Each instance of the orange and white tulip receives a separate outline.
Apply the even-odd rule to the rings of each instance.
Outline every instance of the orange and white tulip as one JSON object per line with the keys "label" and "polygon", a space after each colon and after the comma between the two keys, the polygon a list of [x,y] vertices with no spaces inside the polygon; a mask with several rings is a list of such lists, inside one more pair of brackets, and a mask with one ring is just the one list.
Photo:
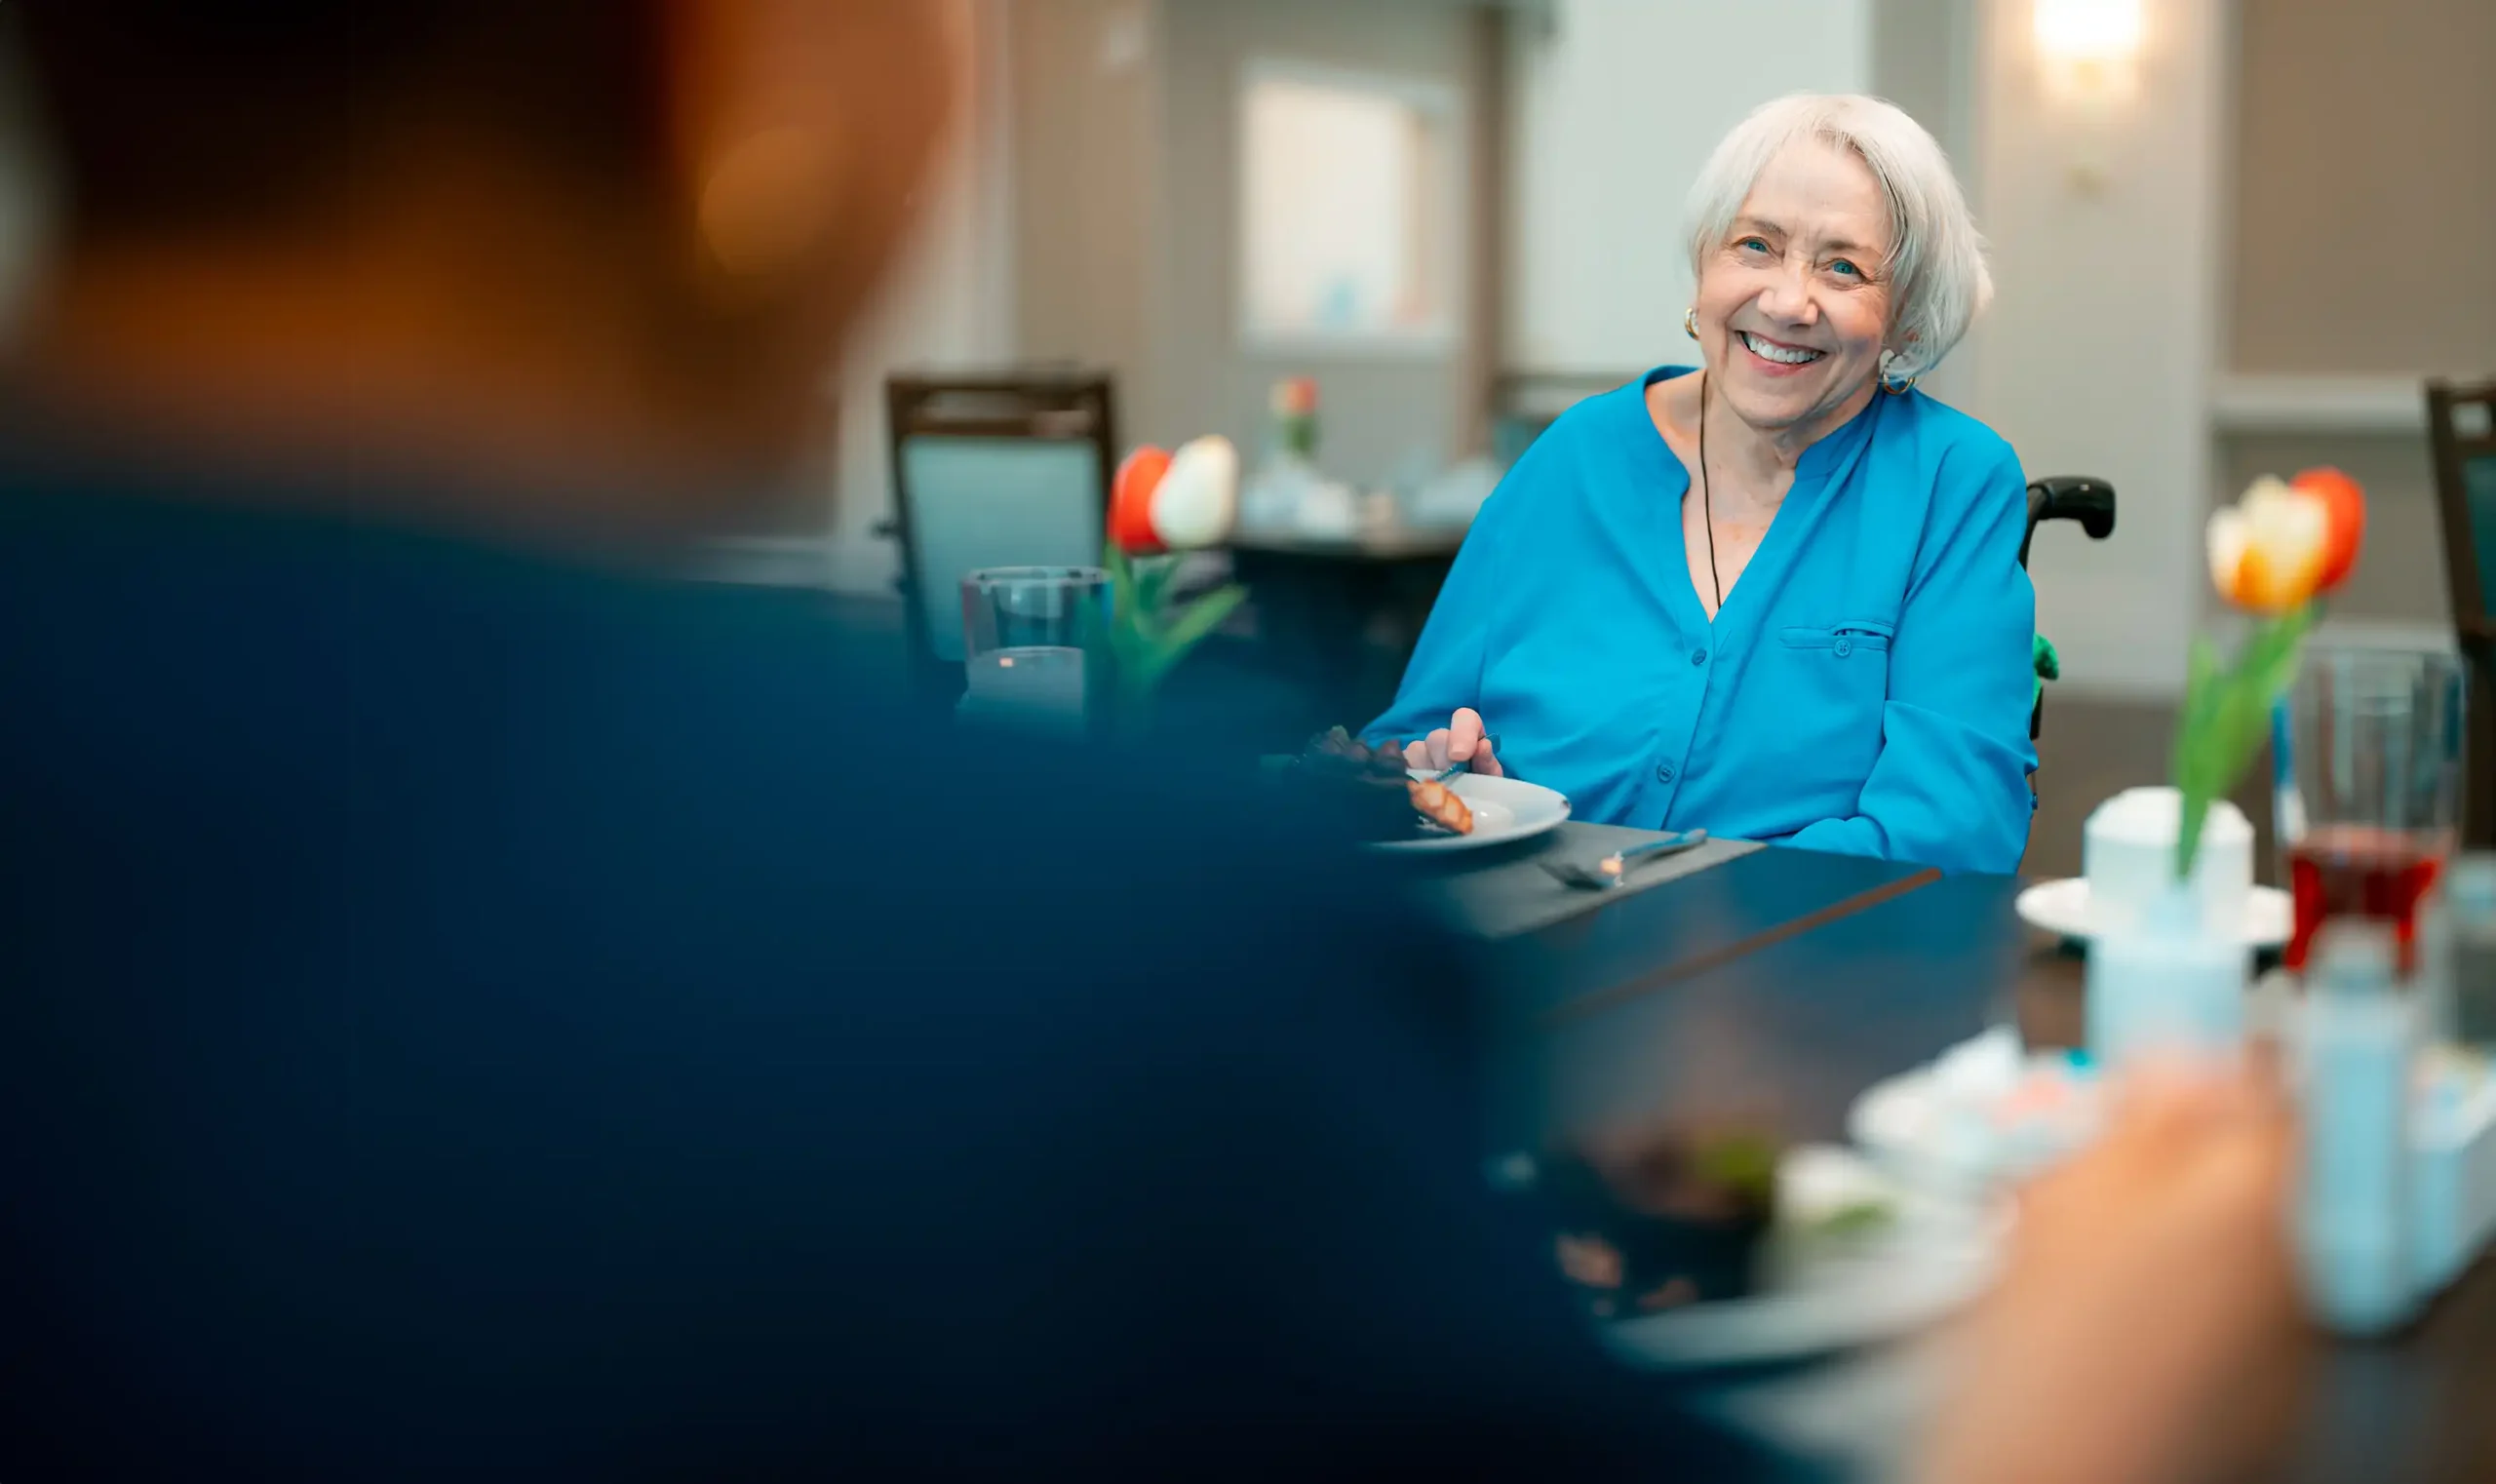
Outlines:
{"label": "orange and white tulip", "polygon": [[1148,444],[1131,450],[1117,467],[1112,482],[1107,531],[1114,546],[1132,556],[1158,554],[1164,548],[1151,523],[1152,498],[1169,470],[1173,458],[1168,450]]}
{"label": "orange and white tulip", "polygon": [[1210,435],[1182,445],[1174,453],[1147,445],[1134,450],[1122,461],[1113,478],[1109,523],[1111,540],[1132,556],[1216,545],[1228,536],[1236,519],[1240,463],[1234,447],[1225,438]]}
{"label": "orange and white tulip", "polygon": [[2288,482],[2266,476],[2250,486],[2237,505],[2213,512],[2206,530],[2207,551],[2213,581],[2221,597],[2238,607],[2265,615],[2279,615],[2338,588],[2354,567],[2362,539],[2364,513],[2363,492],[2354,480],[2334,469],[2307,470]]}
{"label": "orange and white tulip", "polygon": [[1281,378],[1273,384],[1270,395],[1270,408],[1275,415],[1285,417],[1304,417],[1313,415],[1318,409],[1318,393],[1315,379],[1306,374]]}

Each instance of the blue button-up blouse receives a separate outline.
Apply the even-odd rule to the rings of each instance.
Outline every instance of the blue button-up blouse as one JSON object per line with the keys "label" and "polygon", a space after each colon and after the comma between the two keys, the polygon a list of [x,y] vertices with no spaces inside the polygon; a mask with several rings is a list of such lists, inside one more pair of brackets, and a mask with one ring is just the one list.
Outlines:
{"label": "blue button-up blouse", "polygon": [[1371,739],[1419,737],[1469,705],[1483,714],[1507,771],[1564,792],[1580,819],[1685,830],[1973,871],[2012,872],[2020,860],[2031,819],[2034,592],[2016,558],[2024,527],[2024,479],[2011,449],[1981,423],[1917,392],[1876,395],[1862,412],[1807,449],[1766,536],[1711,624],[1690,579],[1680,514],[1689,475],[1651,423],[1644,387],[1689,369],[1668,367],[1570,410],[1536,442],[1482,508],[1438,600],[1391,708],[1365,730]]}

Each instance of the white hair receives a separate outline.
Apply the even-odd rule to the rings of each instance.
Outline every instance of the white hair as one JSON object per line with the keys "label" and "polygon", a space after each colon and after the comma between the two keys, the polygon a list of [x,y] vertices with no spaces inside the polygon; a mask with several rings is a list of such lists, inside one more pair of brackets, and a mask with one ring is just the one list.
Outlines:
{"label": "white hair", "polygon": [[1892,347],[1882,360],[1885,376],[1920,376],[1941,361],[1992,298],[1992,283],[1983,243],[1946,155],[1931,135],[1896,105],[1869,96],[1794,94],[1772,100],[1755,110],[1721,140],[1694,182],[1686,207],[1694,275],[1722,248],[1757,179],[1783,148],[1810,138],[1852,150],[1867,165],[1891,210],[1892,245],[1883,272],[1891,287]]}

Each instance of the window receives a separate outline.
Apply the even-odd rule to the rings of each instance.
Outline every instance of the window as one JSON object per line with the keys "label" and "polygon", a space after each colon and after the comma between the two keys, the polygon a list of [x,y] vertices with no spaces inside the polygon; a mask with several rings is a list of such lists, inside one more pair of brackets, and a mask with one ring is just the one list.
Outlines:
{"label": "window", "polygon": [[1454,90],[1434,83],[1378,78],[1273,61],[1249,66],[1243,86],[1240,215],[1241,332],[1248,347],[1305,352],[1387,349],[1441,351],[1454,341],[1463,224],[1458,110]]}

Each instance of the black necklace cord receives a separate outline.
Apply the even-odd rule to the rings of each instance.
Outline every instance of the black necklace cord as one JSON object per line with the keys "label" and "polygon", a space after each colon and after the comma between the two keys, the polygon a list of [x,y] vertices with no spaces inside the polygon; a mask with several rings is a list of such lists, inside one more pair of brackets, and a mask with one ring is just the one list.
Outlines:
{"label": "black necklace cord", "polygon": [[1706,452],[1707,408],[1710,389],[1703,370],[1699,372],[1701,379],[1700,427],[1698,431],[1698,449],[1703,518],[1706,528],[1707,548],[1716,610],[1721,611],[1724,598],[1713,536],[1712,502]]}

